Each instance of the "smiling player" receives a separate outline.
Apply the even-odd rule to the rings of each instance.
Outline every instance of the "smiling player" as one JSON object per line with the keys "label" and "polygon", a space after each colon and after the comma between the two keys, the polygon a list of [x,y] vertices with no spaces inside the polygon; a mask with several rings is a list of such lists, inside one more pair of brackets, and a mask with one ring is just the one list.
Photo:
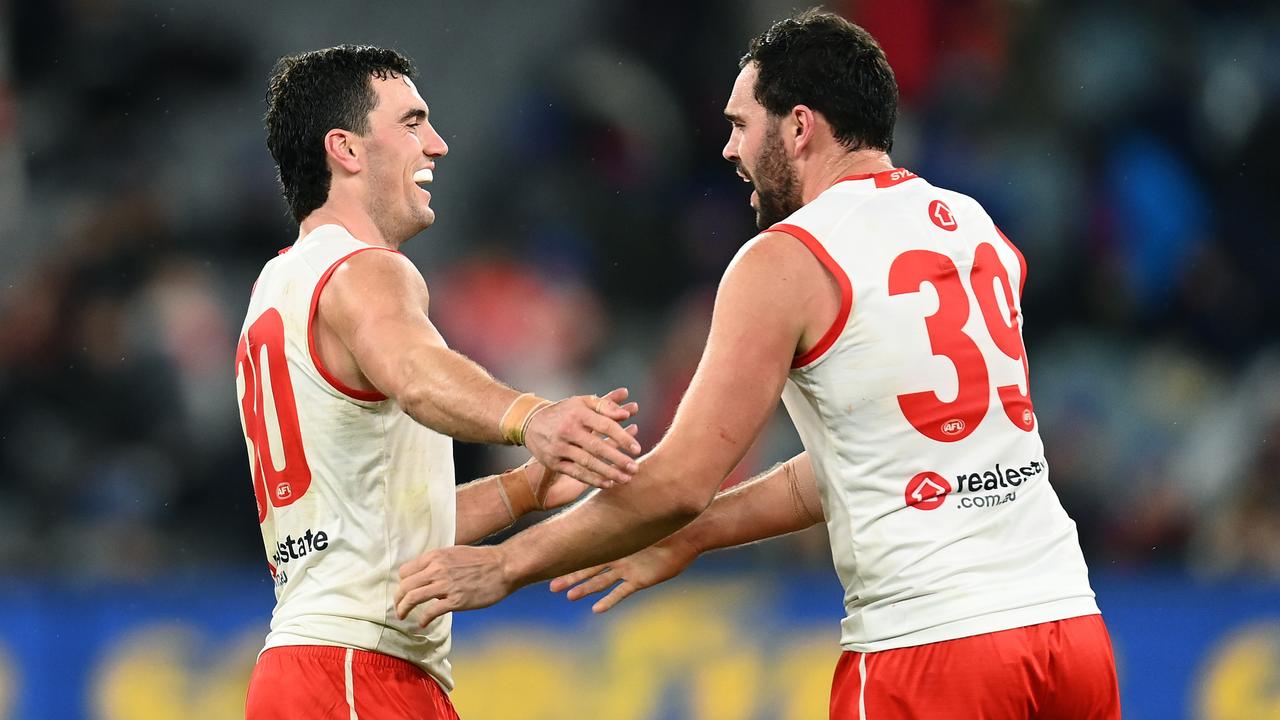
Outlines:
{"label": "smiling player", "polygon": [[[592,485],[605,487],[630,479],[640,447],[619,423],[636,412],[622,388],[603,397],[579,396],[553,403],[513,390],[447,346],[428,318],[428,289],[420,273],[397,249],[436,219],[427,186],[448,146],[429,121],[429,109],[412,80],[410,61],[391,50],[345,45],[281,59],[268,89],[267,144],[277,164],[286,202],[300,227],[298,241],[265,265],[253,289],[236,357],[237,383],[261,530],[278,597],[269,634],[250,683],[245,714],[253,720],[284,718],[455,718],[445,691],[451,688],[449,617],[426,624],[396,618],[393,599],[399,565],[421,551],[474,540],[545,504],[539,496],[550,491],[552,505],[568,501],[574,481],[545,477],[542,466]],[[451,437],[474,442],[525,444],[538,462],[455,491]]]}

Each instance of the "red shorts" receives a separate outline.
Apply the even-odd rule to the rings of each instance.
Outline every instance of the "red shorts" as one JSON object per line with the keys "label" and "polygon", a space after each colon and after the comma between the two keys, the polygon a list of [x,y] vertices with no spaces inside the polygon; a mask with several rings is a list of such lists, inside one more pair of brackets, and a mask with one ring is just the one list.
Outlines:
{"label": "red shorts", "polygon": [[267,649],[260,657],[251,676],[246,702],[246,720],[459,720],[444,689],[423,670],[405,660],[373,652],[326,646],[291,646]]}
{"label": "red shorts", "polygon": [[1091,615],[912,647],[869,653],[843,652],[835,671],[830,706],[831,720],[965,719],[982,720],[1117,720],[1121,717],[1117,678],[1110,638],[1100,615]]}

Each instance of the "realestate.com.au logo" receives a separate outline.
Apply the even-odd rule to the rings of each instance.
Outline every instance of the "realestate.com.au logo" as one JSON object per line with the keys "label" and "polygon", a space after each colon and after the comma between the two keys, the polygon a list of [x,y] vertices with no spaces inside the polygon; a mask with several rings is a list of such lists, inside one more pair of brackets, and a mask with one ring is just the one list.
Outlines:
{"label": "realestate.com.au logo", "polygon": [[940,474],[933,472],[922,472],[913,477],[907,485],[905,492],[906,505],[921,510],[932,510],[941,506],[953,489],[950,483]]}
{"label": "realestate.com.au logo", "polygon": [[1032,461],[1022,466],[1006,466],[1000,463],[989,469],[956,475],[954,484],[939,473],[928,471],[919,473],[910,479],[905,488],[904,497],[906,506],[925,511],[932,510],[942,506],[951,494],[962,495],[959,501],[961,508],[981,508],[994,507],[1016,500],[1019,487],[1044,472],[1045,465],[1042,459]]}

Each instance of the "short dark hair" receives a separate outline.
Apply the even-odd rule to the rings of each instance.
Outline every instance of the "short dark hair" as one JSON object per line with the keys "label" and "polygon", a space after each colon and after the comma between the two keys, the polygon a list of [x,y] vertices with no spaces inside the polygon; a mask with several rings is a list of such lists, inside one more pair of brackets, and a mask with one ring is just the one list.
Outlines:
{"label": "short dark hair", "polygon": [[332,129],[339,128],[363,135],[368,132],[368,116],[378,101],[370,80],[397,76],[412,77],[415,71],[410,60],[395,51],[371,46],[342,45],[283,57],[276,63],[269,80],[265,121],[268,148],[276,164],[284,198],[295,220],[299,222],[327,201],[331,180],[323,144],[325,135]]}
{"label": "short dark hair", "polygon": [[851,151],[867,147],[887,151],[891,149],[897,113],[898,91],[895,77],[879,44],[865,29],[831,12],[813,8],[775,23],[767,30],[750,41],[747,52],[740,61],[740,68],[755,62],[758,72],[753,95],[773,117],[781,116],[802,103],[822,114],[832,126],[836,139]]}

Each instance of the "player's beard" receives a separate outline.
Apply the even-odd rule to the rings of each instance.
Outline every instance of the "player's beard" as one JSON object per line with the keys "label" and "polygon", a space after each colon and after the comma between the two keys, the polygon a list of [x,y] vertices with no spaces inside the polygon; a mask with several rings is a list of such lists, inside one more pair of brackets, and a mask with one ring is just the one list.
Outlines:
{"label": "player's beard", "polygon": [[767,131],[751,177],[759,200],[756,218],[758,228],[762,230],[780,222],[802,207],[803,203],[797,173],[787,154],[780,135],[779,122],[775,121]]}

